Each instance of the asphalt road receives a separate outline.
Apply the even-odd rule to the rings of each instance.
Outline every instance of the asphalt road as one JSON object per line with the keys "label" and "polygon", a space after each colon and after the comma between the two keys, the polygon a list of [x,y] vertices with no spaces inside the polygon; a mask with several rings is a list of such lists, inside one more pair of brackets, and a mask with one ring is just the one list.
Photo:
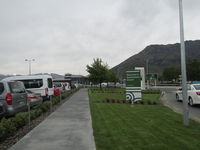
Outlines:
{"label": "asphalt road", "polygon": [[[180,87],[164,86],[166,87],[151,87],[154,88],[159,89],[163,91],[164,95],[162,96],[162,100],[164,104],[172,109],[177,112],[182,114],[183,112],[183,103],[181,102],[176,101],[175,94],[176,90]],[[195,119],[195,120],[200,121],[200,105],[196,105],[191,107],[191,106],[188,105],[189,111],[189,117]]]}

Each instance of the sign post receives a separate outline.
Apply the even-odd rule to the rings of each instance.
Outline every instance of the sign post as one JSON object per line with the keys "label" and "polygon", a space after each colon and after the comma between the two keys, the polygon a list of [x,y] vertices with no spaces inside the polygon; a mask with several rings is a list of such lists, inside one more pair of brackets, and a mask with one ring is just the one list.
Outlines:
{"label": "sign post", "polygon": [[[156,87],[156,80],[158,80],[158,75],[154,73],[150,73],[146,75],[147,83],[148,85],[150,80],[151,82],[153,80]],[[148,88],[149,90],[149,87]]]}
{"label": "sign post", "polygon": [[126,100],[131,100],[132,104],[137,101],[140,100],[141,100],[141,77],[140,72],[139,70],[135,70],[133,71],[126,71]]}

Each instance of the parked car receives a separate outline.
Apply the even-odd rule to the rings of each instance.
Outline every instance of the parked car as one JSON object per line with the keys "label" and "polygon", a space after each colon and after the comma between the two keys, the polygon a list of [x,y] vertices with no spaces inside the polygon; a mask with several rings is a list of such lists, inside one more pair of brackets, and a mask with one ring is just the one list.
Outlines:
{"label": "parked car", "polygon": [[38,105],[42,103],[43,101],[43,100],[41,96],[41,94],[37,93],[33,93],[32,91],[28,90],[26,90],[28,99],[28,102],[30,102],[30,107],[33,107]]}
{"label": "parked car", "polygon": [[[194,106],[192,105],[199,104],[200,104],[200,84],[188,84],[187,87],[187,97],[189,105]],[[176,100],[178,101],[182,101],[183,99],[182,94],[182,90],[181,88],[177,91],[176,92]]]}
{"label": "parked car", "polygon": [[66,91],[72,90],[71,89],[70,84],[68,82],[64,82],[63,85],[64,86]]}
{"label": "parked car", "polygon": [[47,100],[50,99],[51,95],[52,97],[54,92],[53,89],[53,84],[52,77],[48,75],[31,75],[27,76],[15,76],[6,78],[1,81],[21,81],[23,82],[26,89],[31,91],[35,93],[40,93],[43,99],[43,100]]}
{"label": "parked car", "polygon": [[53,82],[53,87],[59,89],[60,92],[64,92],[64,87],[61,82]]}
{"label": "parked car", "polygon": [[9,116],[25,110],[27,109],[27,94],[25,90],[25,88],[22,82],[18,81],[1,81],[0,84],[0,95],[1,109],[1,113],[2,113]]}
{"label": "parked car", "polygon": [[56,96],[60,94],[60,90],[54,86],[54,96]]}

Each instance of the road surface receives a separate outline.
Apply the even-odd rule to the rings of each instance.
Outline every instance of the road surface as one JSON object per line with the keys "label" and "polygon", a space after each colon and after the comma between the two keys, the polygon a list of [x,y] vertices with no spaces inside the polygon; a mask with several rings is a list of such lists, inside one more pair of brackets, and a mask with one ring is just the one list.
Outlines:
{"label": "road surface", "polygon": [[[182,114],[183,112],[183,103],[181,102],[176,101],[175,93],[176,91],[179,87],[175,86],[167,86],[163,87],[159,86],[161,87],[154,87],[152,88],[156,89],[154,88],[162,90],[164,94],[162,97],[162,100],[164,104],[165,105],[169,107],[175,111]],[[189,108],[189,117],[194,119],[198,121],[200,121],[200,105],[197,105],[193,106],[188,106]]]}

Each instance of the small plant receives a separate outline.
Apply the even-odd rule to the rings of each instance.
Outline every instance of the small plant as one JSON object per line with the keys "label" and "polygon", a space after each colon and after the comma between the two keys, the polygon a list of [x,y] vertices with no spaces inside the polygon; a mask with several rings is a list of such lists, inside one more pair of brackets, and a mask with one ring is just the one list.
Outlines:
{"label": "small plant", "polygon": [[106,102],[109,103],[110,103],[110,99],[106,99]]}
{"label": "small plant", "polygon": [[113,102],[111,103],[115,103],[115,99],[110,100]]}
{"label": "small plant", "polygon": [[121,103],[120,100],[117,100],[117,103]]}
{"label": "small plant", "polygon": [[149,105],[152,105],[152,102],[151,101],[147,101],[148,106]]}
{"label": "small plant", "polygon": [[142,100],[138,102],[141,104],[144,104],[144,101]]}
{"label": "small plant", "polygon": [[153,101],[153,105],[157,105],[157,102]]}

